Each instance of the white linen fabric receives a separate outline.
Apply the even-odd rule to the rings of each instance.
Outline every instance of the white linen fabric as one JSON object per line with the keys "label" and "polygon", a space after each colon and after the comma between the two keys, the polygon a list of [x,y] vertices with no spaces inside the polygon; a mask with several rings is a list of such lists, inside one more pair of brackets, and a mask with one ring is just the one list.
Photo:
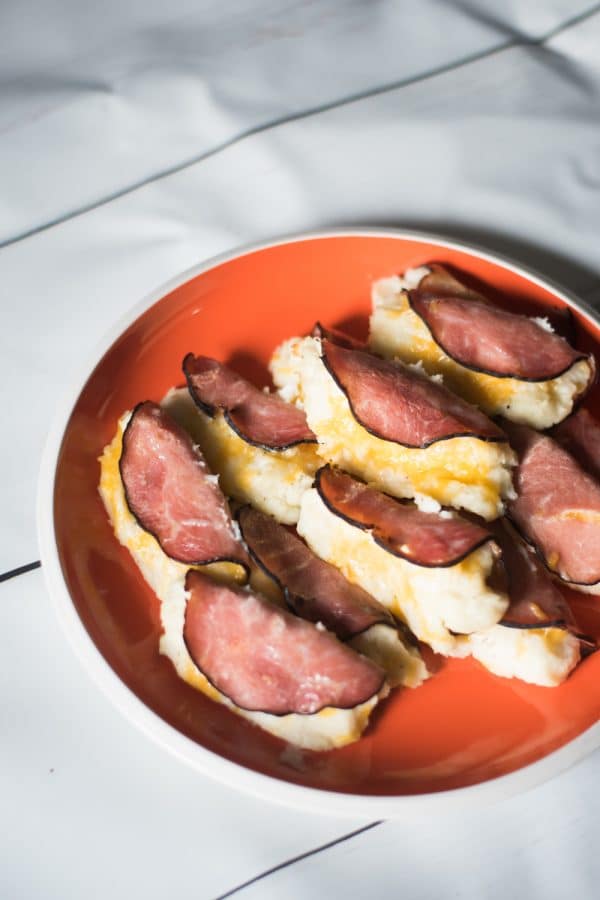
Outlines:
{"label": "white linen fabric", "polygon": [[169,4],[168,17],[161,2],[81,4],[71,0],[55,0],[42,4],[28,1],[3,8],[5,46],[0,66],[7,88],[0,100],[0,169],[6,176],[0,220],[0,241],[20,234],[210,153],[232,140],[290,116],[422,76],[468,58],[516,43],[539,40],[575,11],[569,2],[542,3],[538,15],[509,7],[496,12],[491,1],[477,9],[461,3],[420,2],[418,11],[411,3],[384,2],[271,0],[260,3],[237,0],[229,3],[177,1]]}
{"label": "white linen fabric", "polygon": [[[512,255],[600,305],[598,234],[600,208],[600,6],[563,0],[518,3],[367,0],[188,2],[77,3],[72,0],[3,0],[0,10],[0,292],[3,316],[0,350],[4,424],[0,455],[0,574],[36,559],[34,499],[41,447],[58,397],[105,329],[144,294],[198,261],[246,242],[306,228],[358,224],[414,226],[462,238]],[[189,772],[138,735],[90,688],[49,614],[40,573],[20,576],[0,587],[4,671],[0,699],[5,721],[2,755],[4,840],[0,845],[0,896],[32,898],[158,896],[192,887],[194,897],[216,896],[268,868],[366,823],[290,813],[236,795]],[[239,896],[377,896],[536,897],[593,896],[600,868],[589,837],[596,832],[598,755],[554,782],[484,813],[437,823],[387,823],[257,883]]]}

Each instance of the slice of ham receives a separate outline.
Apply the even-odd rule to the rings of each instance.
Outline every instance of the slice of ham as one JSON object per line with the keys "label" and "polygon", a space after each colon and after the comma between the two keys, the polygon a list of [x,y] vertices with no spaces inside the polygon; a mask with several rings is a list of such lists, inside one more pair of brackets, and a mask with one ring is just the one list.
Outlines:
{"label": "slice of ham", "polygon": [[422,512],[412,501],[397,500],[340,471],[325,465],[317,474],[315,485],[323,501],[332,512],[354,525],[371,532],[374,540],[387,551],[416,565],[433,568],[454,566],[486,542],[495,540],[488,529],[471,520],[455,515],[448,517],[435,513]]}
{"label": "slice of ham", "polygon": [[[459,298],[466,300],[475,301],[493,306],[493,301],[479,292],[469,287],[462,281],[457,278],[444,266],[437,263],[429,263],[424,267],[430,270],[428,274],[421,279],[417,286],[430,296],[439,296]],[[576,336],[575,320],[571,311],[568,307],[555,307],[549,308],[533,301],[525,301],[527,309],[525,314],[531,316],[542,316],[547,318],[554,330],[570,343],[574,343]]]}
{"label": "slice of ham", "polygon": [[554,438],[570,453],[571,453],[587,472],[600,479],[600,424],[586,408],[581,408],[553,429],[552,433]]}
{"label": "slice of ham", "polygon": [[441,267],[437,267],[421,280],[417,288],[407,291],[412,308],[426,324],[436,344],[451,358],[465,367],[498,377],[508,377],[528,381],[543,381],[559,377],[579,360],[588,358],[593,367],[593,359],[571,347],[565,339],[547,330],[533,319],[492,306],[479,295],[463,286]]}
{"label": "slice of ham", "polygon": [[311,332],[311,337],[324,338],[341,346],[351,349],[367,350],[367,343],[356,338],[338,329],[325,327],[320,322],[316,322]]}
{"label": "slice of ham", "polygon": [[152,534],[169,557],[187,564],[201,565],[219,561],[232,561],[248,569],[248,560],[244,549],[236,538],[226,501],[200,453],[186,432],[157,404],[145,401],[135,408],[123,435],[122,448],[119,466],[128,507],[142,528]]}
{"label": "slice of ham", "polygon": [[534,628],[554,626],[568,628],[575,631],[575,620],[568,604],[546,568],[509,524],[504,517],[496,521],[491,527],[502,552],[502,557],[505,567],[510,604],[501,624],[513,627]]}
{"label": "slice of ham", "polygon": [[217,583],[191,569],[186,576],[186,589],[190,595],[185,609],[184,639],[192,660],[209,681],[240,708],[278,715],[315,713],[326,707],[353,708],[375,696],[384,685],[385,675],[378,666],[340,642],[331,634],[279,607],[256,594]]}
{"label": "slice of ham", "polygon": [[275,580],[283,591],[288,604],[296,614],[313,622],[321,622],[342,640],[347,640],[365,631],[375,624],[384,624],[395,628],[395,622],[389,611],[362,588],[347,581],[338,569],[318,557],[296,536],[267,515],[248,506],[239,511],[238,519],[243,537],[251,556],[264,571]]}
{"label": "slice of ham", "polygon": [[222,410],[227,421],[242,439],[251,444],[269,450],[283,450],[299,444],[316,442],[315,434],[308,428],[304,411],[284,401],[276,394],[264,392],[218,361],[204,356],[195,356],[190,353],[183,360],[183,369],[191,396],[196,404],[212,418],[218,409]]}
{"label": "slice of ham", "polygon": [[547,566],[565,581],[582,586],[592,586],[600,581],[600,484],[590,475],[584,471],[570,454],[554,440],[527,427],[506,422],[504,426],[509,436],[511,444],[520,456],[515,478],[517,499],[509,502],[508,514],[527,541],[534,545]]}
{"label": "slice of ham", "polygon": [[375,436],[413,448],[424,448],[437,441],[462,436],[469,436],[488,441],[506,441],[505,435],[485,414],[456,396],[442,385],[403,365],[385,360],[363,351],[349,349],[323,338],[321,344],[323,361],[329,372],[348,399],[353,414],[359,423]]}
{"label": "slice of ham", "polygon": [[479,292],[470,288],[451,273],[446,267],[436,263],[428,263],[425,268],[430,270],[419,282],[417,289],[424,292],[428,295],[437,295],[460,298],[469,301],[488,303],[489,301]]}

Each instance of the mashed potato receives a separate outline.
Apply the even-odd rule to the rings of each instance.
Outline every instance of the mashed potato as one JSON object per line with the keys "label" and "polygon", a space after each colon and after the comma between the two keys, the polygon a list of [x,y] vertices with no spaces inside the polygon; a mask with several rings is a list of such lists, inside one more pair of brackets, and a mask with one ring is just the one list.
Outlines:
{"label": "mashed potato", "polygon": [[379,665],[385,670],[390,686],[394,687],[400,685],[413,688],[422,684],[429,676],[426,666],[417,648],[409,646],[394,629],[382,624],[376,624],[348,641],[349,645]]}
{"label": "mashed potato", "polygon": [[433,339],[427,326],[410,305],[405,290],[416,286],[429,271],[425,267],[407,271],[404,279],[395,276],[377,281],[373,284],[369,344],[373,352],[388,358],[397,358],[407,363],[421,363],[428,374],[442,374],[445,385],[468,401],[478,406],[491,416],[501,415],[515,422],[529,425],[537,429],[545,429],[563,420],[572,411],[575,401],[586,389],[592,376],[589,360],[578,360],[563,374],[556,378],[533,382],[507,377],[497,377],[471,370],[449,357]]}
{"label": "mashed potato", "polygon": [[459,638],[451,655],[460,656],[472,655],[491,672],[502,677],[514,677],[530,683],[550,687],[561,684],[580,660],[580,647],[578,638],[568,631],[557,627],[537,628],[517,628],[498,624],[490,629]]}

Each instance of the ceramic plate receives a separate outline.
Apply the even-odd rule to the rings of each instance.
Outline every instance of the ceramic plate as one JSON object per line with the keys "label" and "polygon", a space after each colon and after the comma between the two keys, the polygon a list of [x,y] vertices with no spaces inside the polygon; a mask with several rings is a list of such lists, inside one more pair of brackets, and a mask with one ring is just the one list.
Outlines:
{"label": "ceramic plate", "polygon": [[[43,569],[62,624],[90,673],[125,714],[152,737],[200,771],[269,799],[323,810],[385,816],[504,795],[549,777],[600,744],[600,653],[589,656],[560,688],[547,689],[493,676],[473,660],[441,660],[437,674],[417,690],[397,690],[379,707],[365,736],[353,745],[323,754],[293,749],[214,703],[179,679],[169,661],[158,653],[160,629],[158,601],[143,580],[127,551],[116,542],[98,494],[99,456],[114,434],[118,417],[143,399],[160,400],[171,386],[182,383],[181,362],[188,350],[225,360],[259,385],[268,383],[266,365],[273,348],[286,337],[306,333],[316,320],[366,336],[371,281],[433,260],[455,266],[513,310],[537,313],[571,308],[578,347],[600,351],[600,329],[588,310],[550,283],[497,256],[429,235],[389,231],[338,231],[297,236],[241,250],[191,269],[144,301],[107,338],[59,411],[45,454],[40,481],[39,519]],[[584,630],[600,638],[600,603],[587,595],[568,593]]]}

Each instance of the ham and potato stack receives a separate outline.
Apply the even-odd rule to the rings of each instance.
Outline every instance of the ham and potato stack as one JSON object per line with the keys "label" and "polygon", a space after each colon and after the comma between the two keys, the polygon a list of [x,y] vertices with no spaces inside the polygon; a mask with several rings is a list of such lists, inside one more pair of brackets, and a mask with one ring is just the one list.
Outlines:
{"label": "ham and potato stack", "polygon": [[302,494],[311,485],[314,474],[320,463],[316,448],[316,438],[308,426],[304,412],[285,402],[276,394],[262,391],[225,365],[211,358],[190,354],[184,358],[183,369],[189,389],[175,390],[165,398],[167,406],[200,445],[212,471],[219,475],[221,486],[227,495],[241,502],[249,502],[286,525],[297,522]]}
{"label": "ham and potato stack", "polygon": [[515,532],[506,519],[499,519],[491,528],[500,548],[507,582],[506,587],[509,597],[509,606],[500,622],[489,629],[458,637],[451,655],[460,656],[471,655],[490,671],[502,677],[515,677],[527,682],[553,688],[563,682],[580,660],[582,648],[588,649],[590,640],[579,634],[572,612],[547,570]]}
{"label": "ham and potato stack", "polygon": [[348,580],[360,586],[406,623],[413,633],[437,652],[447,655],[455,648],[457,634],[465,634],[490,628],[501,620],[510,603],[503,582],[500,548],[488,528],[449,512],[423,512],[413,502],[397,500],[340,471],[327,466],[318,472],[314,488],[304,495],[297,531],[317,555],[339,568]]}
{"label": "ham and potato stack", "polygon": [[114,439],[103,449],[99,490],[117,539],[126,547],[159,601],[163,631],[159,648],[185,682],[257,726],[302,749],[330,750],[361,738],[374,708],[394,687],[417,688],[430,677],[422,655],[423,643],[445,657],[473,657],[493,674],[550,687],[562,683],[595,641],[583,636],[558,585],[600,595],[600,426],[585,408],[572,412],[595,378],[595,361],[553,333],[547,322],[505,312],[434,264],[374,283],[369,345],[318,324],[309,337],[292,337],[276,349],[269,365],[277,392],[259,389],[220,361],[188,352],[182,364],[187,387],[171,389],[161,403],[143,402],[120,418]]}
{"label": "ham and potato stack", "polygon": [[486,298],[462,284],[443,266],[431,264],[373,283],[369,345],[374,352],[388,358],[397,358],[409,363],[420,362],[429,373],[442,375],[448,387],[492,416],[501,415],[512,421],[540,429],[549,428],[567,417],[595,379],[595,358],[571,347],[565,339],[554,333],[547,319],[533,319],[495,307]]}
{"label": "ham and potato stack", "polygon": [[382,668],[342,643],[330,633],[296,617],[260,595],[235,585],[248,577],[249,560],[230,515],[226,501],[201,454],[186,432],[158,405],[146,401],[120,419],[116,435],[101,457],[100,493],[118,540],[127,548],[160,602],[163,631],[159,650],[170,659],[181,678],[211,698],[273,734],[305,749],[326,750],[359,739],[377,702],[390,691]]}
{"label": "ham and potato stack", "polygon": [[471,655],[494,674],[552,687],[562,682],[579,661],[581,643],[571,611],[542,565],[503,519],[490,526],[450,513],[425,513],[409,502],[395,500],[341,472],[325,467],[317,473],[316,487],[305,495],[298,529],[311,548],[324,559],[338,567],[349,581],[366,589],[409,625],[414,634],[440,654],[459,657]]}
{"label": "ham and potato stack", "polygon": [[318,557],[297,537],[270,517],[248,506],[239,510],[238,519],[242,536],[252,558],[265,574],[275,582],[282,591],[287,604],[297,615],[322,625],[383,668],[392,687],[399,685],[417,688],[429,675],[415,643],[386,608],[359,585],[346,580],[337,568]]}
{"label": "ham and potato stack", "polygon": [[304,409],[309,426],[318,438],[318,453],[327,461],[395,496],[423,500],[430,509],[443,505],[465,509],[491,520],[502,513],[504,499],[512,495],[511,470],[515,457],[502,430],[484,414],[420,372],[398,363],[388,361],[324,336],[289,339],[275,351],[270,366],[274,381],[284,399],[295,402]]}

